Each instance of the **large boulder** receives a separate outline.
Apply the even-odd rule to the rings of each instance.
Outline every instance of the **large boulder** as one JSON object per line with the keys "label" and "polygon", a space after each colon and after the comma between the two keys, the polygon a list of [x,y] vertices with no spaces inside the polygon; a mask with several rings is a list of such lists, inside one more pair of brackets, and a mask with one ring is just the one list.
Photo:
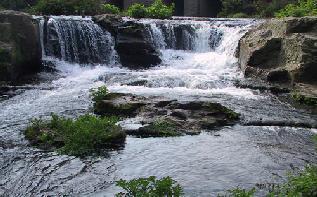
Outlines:
{"label": "large boulder", "polygon": [[134,69],[146,68],[157,65],[161,63],[160,54],[159,50],[155,48],[155,47],[150,38],[150,34],[145,25],[132,20],[126,21],[119,17],[114,15],[100,15],[93,18],[95,22],[104,28],[111,33],[115,37],[116,41],[116,49],[120,59],[122,65],[129,68]]}
{"label": "large boulder", "polygon": [[270,82],[287,83],[299,83],[317,84],[317,17],[304,17],[302,18],[270,19],[266,21],[247,33],[240,41],[239,46],[239,51],[238,55],[240,64],[243,71],[247,77],[256,77]]}
{"label": "large boulder", "polygon": [[13,11],[1,11],[0,14],[0,81],[14,81],[21,77],[25,74],[32,73],[40,69],[41,63],[41,48],[39,38],[38,30],[38,26],[34,24],[31,16],[25,13]]}

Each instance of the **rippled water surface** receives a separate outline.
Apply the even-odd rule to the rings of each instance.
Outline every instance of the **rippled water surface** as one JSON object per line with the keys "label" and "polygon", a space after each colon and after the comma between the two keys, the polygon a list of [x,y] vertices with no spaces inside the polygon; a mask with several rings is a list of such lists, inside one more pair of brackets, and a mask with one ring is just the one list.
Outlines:
{"label": "rippled water surface", "polygon": [[[128,179],[155,175],[159,177],[171,176],[183,186],[186,196],[214,196],[218,193],[236,186],[251,187],[258,183],[277,183],[284,180],[286,172],[294,168],[302,168],[306,163],[317,163],[317,157],[311,137],[315,130],[302,128],[280,127],[261,127],[236,125],[211,132],[204,132],[197,136],[186,136],[174,138],[150,138],[144,139],[128,137],[124,150],[109,153],[108,157],[80,159],[51,152],[46,152],[30,147],[22,133],[29,121],[36,117],[48,117],[52,111],[71,118],[91,111],[91,103],[88,89],[106,84],[112,92],[132,93],[149,97],[154,95],[181,100],[208,100],[220,103],[242,114],[242,122],[261,120],[274,121],[286,121],[316,123],[316,117],[293,108],[287,104],[280,101],[273,95],[248,89],[241,89],[234,86],[234,82],[244,78],[239,70],[234,54],[239,38],[256,22],[251,20],[205,21],[181,20],[164,21],[141,20],[140,23],[149,24],[149,30],[153,38],[160,38],[152,42],[161,50],[162,64],[146,70],[133,71],[120,66],[112,47],[102,47],[113,57],[107,57],[108,64],[90,66],[66,61],[77,56],[65,48],[61,60],[43,51],[45,59],[53,62],[58,72],[44,72],[40,74],[41,82],[26,89],[18,90],[18,94],[0,102],[0,195],[9,196],[54,196],[66,194],[73,196],[113,196],[119,189],[113,185],[115,181],[121,178]],[[87,29],[79,29],[83,36],[87,34],[81,31],[96,32],[105,36],[106,44],[113,43],[107,32],[103,33],[90,19],[68,18],[69,22],[65,24],[57,17],[49,20],[65,32],[67,28],[84,25]],[[173,30],[178,23],[184,24],[194,29],[194,33],[184,33],[184,40],[191,42],[186,50],[176,50],[173,46]],[[211,40],[219,40],[218,46],[205,44]],[[143,82],[139,87],[132,84]],[[69,41],[62,36],[59,40]],[[98,58],[102,58],[104,54],[98,54]],[[73,35],[70,31],[70,36],[77,34],[75,30]],[[71,21],[76,19],[75,24]]]}

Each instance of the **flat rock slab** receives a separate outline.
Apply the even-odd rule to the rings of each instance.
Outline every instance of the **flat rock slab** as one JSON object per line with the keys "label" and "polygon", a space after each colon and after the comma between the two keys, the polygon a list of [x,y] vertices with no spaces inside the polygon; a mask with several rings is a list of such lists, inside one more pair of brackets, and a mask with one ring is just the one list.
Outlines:
{"label": "flat rock slab", "polygon": [[178,136],[188,134],[198,134],[203,130],[213,130],[221,127],[235,124],[239,119],[239,114],[217,103],[206,101],[186,101],[168,100],[158,97],[152,97],[148,98],[131,94],[109,93],[102,101],[94,103],[94,112],[99,115],[110,116],[116,116],[124,118],[141,117],[143,118],[142,127],[136,130],[130,130],[126,132],[129,134],[141,137],[159,137]]}

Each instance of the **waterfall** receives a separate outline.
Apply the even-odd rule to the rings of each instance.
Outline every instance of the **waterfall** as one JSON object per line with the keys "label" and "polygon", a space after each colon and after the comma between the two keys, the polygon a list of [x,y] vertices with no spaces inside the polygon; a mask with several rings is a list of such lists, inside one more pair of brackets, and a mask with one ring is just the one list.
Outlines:
{"label": "waterfall", "polygon": [[215,50],[220,44],[223,37],[223,33],[222,29],[208,21],[190,21],[170,20],[162,21],[158,20],[145,19],[137,22],[143,23],[149,31],[150,37],[153,43],[157,48],[161,49],[165,49],[184,50],[198,52],[206,52]]}
{"label": "waterfall", "polygon": [[56,58],[64,61],[76,63],[87,64],[87,63],[92,64],[98,63],[99,64],[113,64],[117,58],[116,52],[114,49],[114,40],[110,33],[104,30],[92,21],[90,17],[85,18],[72,16],[67,17],[65,16],[53,16],[48,18],[39,17],[39,24],[41,37],[42,51],[44,59]]}

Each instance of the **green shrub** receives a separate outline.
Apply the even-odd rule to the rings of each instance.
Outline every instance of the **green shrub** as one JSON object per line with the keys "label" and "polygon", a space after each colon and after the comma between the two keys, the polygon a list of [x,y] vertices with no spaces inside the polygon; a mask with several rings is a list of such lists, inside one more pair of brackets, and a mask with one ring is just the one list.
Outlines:
{"label": "green shrub", "polygon": [[144,18],[148,17],[149,18],[164,19],[172,17],[174,10],[174,4],[173,4],[170,6],[164,4],[162,0],[155,0],[155,1],[151,6],[147,7],[146,7],[142,4],[134,4],[128,8],[128,9],[126,12],[128,16],[136,18]]}
{"label": "green shrub", "polygon": [[102,101],[105,97],[106,98],[109,93],[109,92],[106,86],[101,86],[96,89],[92,89],[90,90],[92,99],[95,103],[98,102]]}
{"label": "green shrub", "polygon": [[300,197],[306,197],[317,196],[317,166],[307,166],[306,168],[297,175],[290,175],[287,182],[268,195],[270,196],[279,196]]}
{"label": "green shrub", "polygon": [[110,4],[103,4],[102,7],[102,12],[108,14],[120,14],[120,9],[114,5]]}
{"label": "green shrub", "polygon": [[174,10],[174,4],[173,4],[170,6],[165,5],[162,0],[155,0],[155,2],[150,6],[146,9],[147,13],[147,17],[152,18],[162,19],[171,18],[173,14]]}
{"label": "green shrub", "polygon": [[299,0],[299,3],[297,4],[288,4],[286,7],[275,13],[275,16],[280,18],[284,17],[288,17],[292,16],[297,17],[308,16],[312,16],[317,15],[317,0]]}
{"label": "green shrub", "polygon": [[26,138],[30,141],[32,145],[48,150],[54,150],[58,149],[61,153],[77,156],[84,156],[90,154],[98,153],[104,149],[109,149],[121,147],[124,143],[126,135],[122,132],[120,127],[116,125],[118,119],[114,117],[106,117],[100,118],[93,115],[87,115],[81,116],[76,120],[64,118],[53,114],[50,121],[46,121],[39,119],[33,120],[26,130],[25,133]]}
{"label": "green shrub", "polygon": [[223,17],[227,17],[234,14],[235,13],[242,12],[243,8],[243,2],[240,0],[223,0],[222,3],[222,10],[218,15],[218,16]]}
{"label": "green shrub", "polygon": [[248,18],[249,16],[247,14],[243,13],[237,13],[231,16],[233,18]]}
{"label": "green shrub", "polygon": [[116,182],[116,185],[122,188],[126,192],[122,192],[115,195],[118,197],[162,197],[166,196],[171,197],[177,197],[182,196],[183,192],[181,186],[175,181],[171,178],[169,177],[165,177],[161,179],[156,179],[156,177],[152,176],[153,177],[146,178],[142,178],[130,180],[131,181],[121,180]]}
{"label": "green shrub", "polygon": [[135,18],[143,18],[147,17],[147,12],[146,7],[142,4],[134,4],[132,5],[128,8],[126,12],[128,16]]}
{"label": "green shrub", "polygon": [[54,15],[75,15],[75,14],[79,15],[83,14],[88,15],[93,15],[101,13],[102,7],[102,5],[100,0],[39,0],[39,1],[34,7],[34,11],[39,14]]}

